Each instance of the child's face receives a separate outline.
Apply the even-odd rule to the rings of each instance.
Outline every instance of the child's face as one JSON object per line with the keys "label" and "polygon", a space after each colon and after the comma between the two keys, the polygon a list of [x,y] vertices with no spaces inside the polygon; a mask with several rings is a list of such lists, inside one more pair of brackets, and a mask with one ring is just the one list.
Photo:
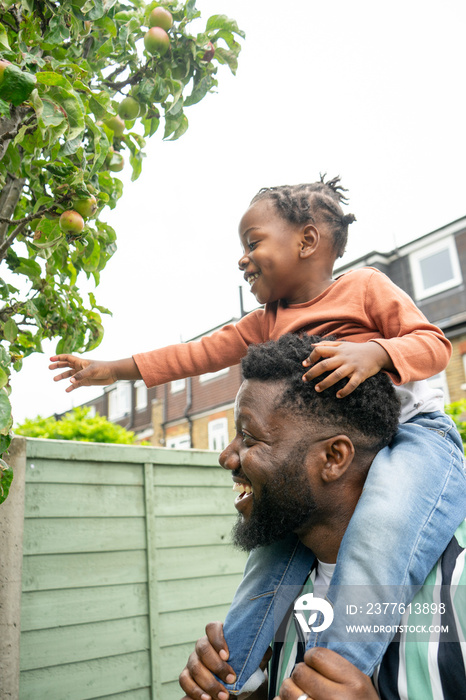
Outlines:
{"label": "child's face", "polygon": [[300,251],[302,247],[302,226],[290,224],[278,214],[272,201],[264,199],[253,204],[242,217],[239,228],[240,241],[244,252],[239,261],[239,266],[250,286],[252,293],[260,304],[269,303],[280,299],[292,303],[300,303],[309,300],[301,297],[302,286],[299,276]]}

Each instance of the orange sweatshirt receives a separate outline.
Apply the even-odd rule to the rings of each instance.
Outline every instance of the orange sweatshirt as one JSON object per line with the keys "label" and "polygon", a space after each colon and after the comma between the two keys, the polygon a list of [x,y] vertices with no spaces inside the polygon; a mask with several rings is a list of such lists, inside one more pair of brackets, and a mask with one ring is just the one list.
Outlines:
{"label": "orange sweatshirt", "polygon": [[375,268],[364,268],[342,274],[321,294],[309,302],[291,305],[276,301],[250,313],[238,321],[198,341],[173,345],[133,356],[147,386],[154,386],[181,378],[198,375],[238,364],[250,345],[276,339],[289,332],[304,331],[322,336],[335,335],[340,339],[355,342],[376,341],[385,348],[397,372],[389,374],[395,384],[403,384],[427,378],[440,372],[447,366],[451,353],[451,345],[440,330],[429,322],[407,294],[393,283],[388,277]]}

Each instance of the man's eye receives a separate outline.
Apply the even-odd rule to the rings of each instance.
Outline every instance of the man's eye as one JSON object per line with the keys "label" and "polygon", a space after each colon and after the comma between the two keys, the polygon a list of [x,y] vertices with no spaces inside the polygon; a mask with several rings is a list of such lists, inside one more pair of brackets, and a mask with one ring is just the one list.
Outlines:
{"label": "man's eye", "polygon": [[244,444],[249,445],[254,443],[255,442],[253,437],[250,435],[244,432],[241,433],[242,439]]}

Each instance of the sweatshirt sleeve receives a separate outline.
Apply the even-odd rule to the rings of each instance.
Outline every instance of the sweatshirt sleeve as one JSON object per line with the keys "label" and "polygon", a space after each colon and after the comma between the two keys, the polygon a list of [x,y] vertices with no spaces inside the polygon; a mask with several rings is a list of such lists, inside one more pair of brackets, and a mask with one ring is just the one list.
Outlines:
{"label": "sweatshirt sleeve", "polygon": [[236,323],[227,325],[218,331],[197,341],[172,345],[140,354],[132,355],[146,385],[150,387],[183,378],[215,371],[238,364],[245,355],[250,344],[263,342],[264,309],[259,309],[248,314]]}
{"label": "sweatshirt sleeve", "polygon": [[451,356],[451,344],[439,328],[431,324],[409,296],[380,271],[374,270],[368,282],[366,298],[366,312],[384,337],[369,342],[376,342],[382,346],[389,355],[396,369],[396,373],[389,373],[394,383],[398,385],[431,377],[445,369]]}

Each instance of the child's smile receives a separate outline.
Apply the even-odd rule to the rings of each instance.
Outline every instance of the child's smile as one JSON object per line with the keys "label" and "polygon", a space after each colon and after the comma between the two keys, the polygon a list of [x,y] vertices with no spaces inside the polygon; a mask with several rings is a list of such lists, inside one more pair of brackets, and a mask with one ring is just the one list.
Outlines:
{"label": "child's smile", "polygon": [[253,204],[247,211],[240,222],[239,235],[244,252],[239,262],[239,266],[254,295],[260,304],[268,303],[282,299],[291,304],[309,300],[299,298],[301,287],[299,259],[302,243],[301,226],[288,223],[277,214],[272,203],[265,200]]}

